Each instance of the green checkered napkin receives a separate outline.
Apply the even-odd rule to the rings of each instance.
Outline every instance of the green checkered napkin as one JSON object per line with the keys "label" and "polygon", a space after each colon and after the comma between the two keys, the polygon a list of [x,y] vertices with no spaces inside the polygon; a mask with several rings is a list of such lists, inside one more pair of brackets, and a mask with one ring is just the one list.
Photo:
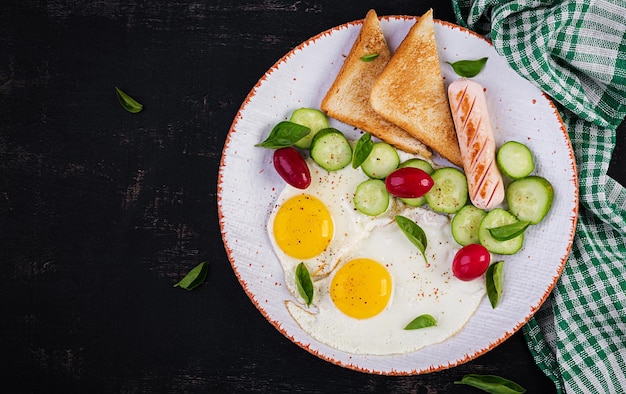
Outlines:
{"label": "green checkered napkin", "polygon": [[615,130],[626,115],[626,0],[452,0],[457,20],[462,25],[490,37],[497,52],[506,57],[512,68],[552,97],[567,127],[573,146],[578,169],[580,188],[580,215],[573,247],[562,275],[548,300],[523,330],[530,349],[538,365],[554,382],[559,392],[576,393],[625,393],[626,386],[626,189],[606,175],[615,142]]}

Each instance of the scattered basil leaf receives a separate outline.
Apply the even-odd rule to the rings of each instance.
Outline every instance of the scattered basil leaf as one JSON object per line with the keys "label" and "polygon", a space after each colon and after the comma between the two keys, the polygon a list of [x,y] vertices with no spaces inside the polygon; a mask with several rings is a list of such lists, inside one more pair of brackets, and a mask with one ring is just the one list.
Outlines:
{"label": "scattered basil leaf", "polygon": [[121,105],[124,109],[131,113],[137,113],[143,110],[143,105],[141,104],[117,87],[115,87],[116,94]]}
{"label": "scattered basil leaf", "polygon": [[396,215],[395,220],[398,225],[402,231],[407,237],[420,251],[426,260],[427,260],[425,252],[427,245],[427,237],[425,233],[421,227],[412,220],[406,217],[400,215]]}
{"label": "scattered basil leaf", "polygon": [[530,221],[520,221],[518,222],[489,229],[491,236],[495,239],[499,241],[506,241],[514,238],[522,234],[527,229],[530,224]]}
{"label": "scattered basil leaf", "polygon": [[290,121],[282,121],[277,124],[274,127],[266,139],[266,140],[261,143],[254,145],[256,146],[273,149],[278,149],[291,146],[311,132],[310,128]]}
{"label": "scattered basil leaf", "polygon": [[296,269],[296,278],[297,288],[299,293],[303,298],[307,306],[310,306],[313,300],[314,289],[310,274],[305,264],[301,262]]}
{"label": "scattered basil leaf", "polygon": [[365,62],[370,62],[377,58],[380,55],[377,53],[369,53],[371,54],[362,55],[360,59]]}
{"label": "scattered basil leaf", "polygon": [[374,143],[371,138],[371,133],[365,133],[360,137],[355,146],[353,150],[352,161],[352,168],[356,169],[365,161],[371,152],[374,145]]}
{"label": "scattered basil leaf", "polygon": [[485,57],[480,59],[474,60],[461,60],[453,63],[447,62],[453,69],[457,75],[463,77],[470,78],[475,76],[481,72],[489,58]]}
{"label": "scattered basil leaf", "polygon": [[502,285],[503,269],[504,261],[499,261],[494,263],[489,266],[486,272],[486,289],[491,306],[495,309],[499,301],[500,297],[502,293]]}
{"label": "scattered basil leaf", "polygon": [[432,316],[428,314],[423,314],[418,316],[409,323],[403,330],[413,330],[418,329],[435,326],[437,325],[436,319]]}
{"label": "scattered basil leaf", "polygon": [[188,272],[185,277],[184,277],[177,283],[172,287],[180,287],[187,290],[192,290],[202,284],[206,278],[208,273],[208,262],[202,262]]}
{"label": "scattered basil leaf", "polygon": [[525,393],[526,389],[514,382],[504,378],[494,375],[467,374],[459,381],[453,382],[456,384],[463,384],[483,390],[485,392],[492,394],[516,394]]}

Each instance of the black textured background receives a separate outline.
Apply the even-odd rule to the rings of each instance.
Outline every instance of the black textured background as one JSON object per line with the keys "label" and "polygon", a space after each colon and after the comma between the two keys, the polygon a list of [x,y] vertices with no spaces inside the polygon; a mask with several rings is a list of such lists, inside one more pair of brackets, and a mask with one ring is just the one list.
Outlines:
{"label": "black textured background", "polygon": [[[205,1],[77,0],[54,1],[2,0],[0,7],[0,369],[3,390],[10,392],[326,392],[461,393],[478,391],[452,383],[466,373],[494,373],[517,381],[533,392],[554,392],[552,384],[534,364],[520,333],[480,358],[450,370],[413,377],[374,376],[343,369],[316,358],[289,341],[262,318],[239,285],[225,253],[218,226],[216,186],[219,161],[229,127],[244,98],[263,73],[294,46],[327,28],[362,17],[372,7],[380,14],[421,14],[433,6],[436,18],[454,21],[448,1],[355,1],[209,0]],[[211,262],[206,284],[191,292],[172,287],[188,270],[204,259]],[[626,184],[625,126],[621,126],[610,174]],[[143,112],[133,115],[122,110],[113,92],[117,85],[146,106]]]}

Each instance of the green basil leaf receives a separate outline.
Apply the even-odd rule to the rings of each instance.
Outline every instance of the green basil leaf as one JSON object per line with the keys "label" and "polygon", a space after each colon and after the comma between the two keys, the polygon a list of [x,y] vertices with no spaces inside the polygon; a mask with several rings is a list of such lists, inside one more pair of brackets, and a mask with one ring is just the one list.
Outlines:
{"label": "green basil leaf", "polygon": [[409,323],[403,330],[410,330],[419,329],[438,325],[434,317],[428,314],[423,314],[418,316]]}
{"label": "green basil leaf", "polygon": [[360,59],[365,62],[370,62],[377,58],[380,55],[377,53],[369,53],[371,54],[362,55]]}
{"label": "green basil leaf", "polygon": [[453,69],[457,75],[463,77],[470,78],[475,76],[481,72],[489,58],[485,57],[480,59],[474,60],[461,60],[453,63],[447,62]]}
{"label": "green basil leaf", "polygon": [[256,146],[273,149],[279,149],[285,147],[291,146],[311,132],[310,128],[290,121],[282,121],[275,125],[266,140],[261,143],[254,145]]}
{"label": "green basil leaf", "polygon": [[208,262],[202,262],[188,272],[185,277],[173,286],[176,287],[180,287],[187,290],[192,290],[202,284],[206,278],[208,273]]}
{"label": "green basil leaf", "polygon": [[132,113],[137,113],[143,110],[143,105],[139,103],[134,99],[117,87],[115,87],[116,94],[120,103],[125,110]]}
{"label": "green basil leaf", "polygon": [[514,382],[504,378],[494,375],[489,375],[469,374],[464,376],[460,381],[455,381],[454,384],[463,384],[483,390],[485,392],[492,394],[516,394],[525,393],[526,389]]}
{"label": "green basil leaf", "polygon": [[352,167],[356,169],[365,161],[371,152],[374,145],[374,143],[371,138],[371,133],[365,133],[360,137],[355,146],[353,150],[352,161]]}
{"label": "green basil leaf", "polygon": [[396,215],[395,220],[398,225],[402,231],[407,237],[420,251],[424,256],[425,260],[426,258],[425,250],[427,246],[427,237],[425,233],[421,227],[412,220],[406,217],[400,215]]}
{"label": "green basil leaf", "polygon": [[503,269],[504,261],[499,261],[494,263],[489,266],[486,272],[486,289],[492,308],[496,308],[502,293],[502,285]]}
{"label": "green basil leaf", "polygon": [[303,298],[307,306],[310,306],[313,300],[313,296],[314,292],[313,284],[308,270],[305,264],[301,262],[296,269],[296,278],[297,288],[299,293]]}
{"label": "green basil leaf", "polygon": [[522,234],[527,229],[530,224],[530,221],[520,221],[518,222],[489,229],[491,236],[495,239],[499,241],[506,241],[514,238]]}

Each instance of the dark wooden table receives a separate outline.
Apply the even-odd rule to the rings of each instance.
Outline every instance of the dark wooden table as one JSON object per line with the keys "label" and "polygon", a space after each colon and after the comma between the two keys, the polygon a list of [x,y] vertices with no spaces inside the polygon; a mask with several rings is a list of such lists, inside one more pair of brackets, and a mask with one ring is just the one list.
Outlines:
{"label": "dark wooden table", "polygon": [[[519,332],[487,354],[456,368],[420,376],[404,377],[373,376],[334,366],[297,347],[264,320],[239,285],[224,251],[217,219],[217,174],[223,144],[235,114],[250,89],[275,61],[297,44],[330,27],[363,17],[370,7],[382,14],[421,14],[433,6],[437,19],[454,20],[449,2],[408,0],[362,1],[222,1],[67,0],[63,1],[3,0],[0,6],[0,372],[8,392],[286,392],[379,392],[446,393],[477,392],[452,382],[467,373],[493,373],[513,379],[533,392],[554,392],[551,382],[536,367]],[[211,262],[207,283],[191,292],[171,287],[191,268],[204,259]],[[623,124],[609,174],[626,184],[626,129]],[[140,114],[126,113],[113,94],[117,85],[146,105]]]}

